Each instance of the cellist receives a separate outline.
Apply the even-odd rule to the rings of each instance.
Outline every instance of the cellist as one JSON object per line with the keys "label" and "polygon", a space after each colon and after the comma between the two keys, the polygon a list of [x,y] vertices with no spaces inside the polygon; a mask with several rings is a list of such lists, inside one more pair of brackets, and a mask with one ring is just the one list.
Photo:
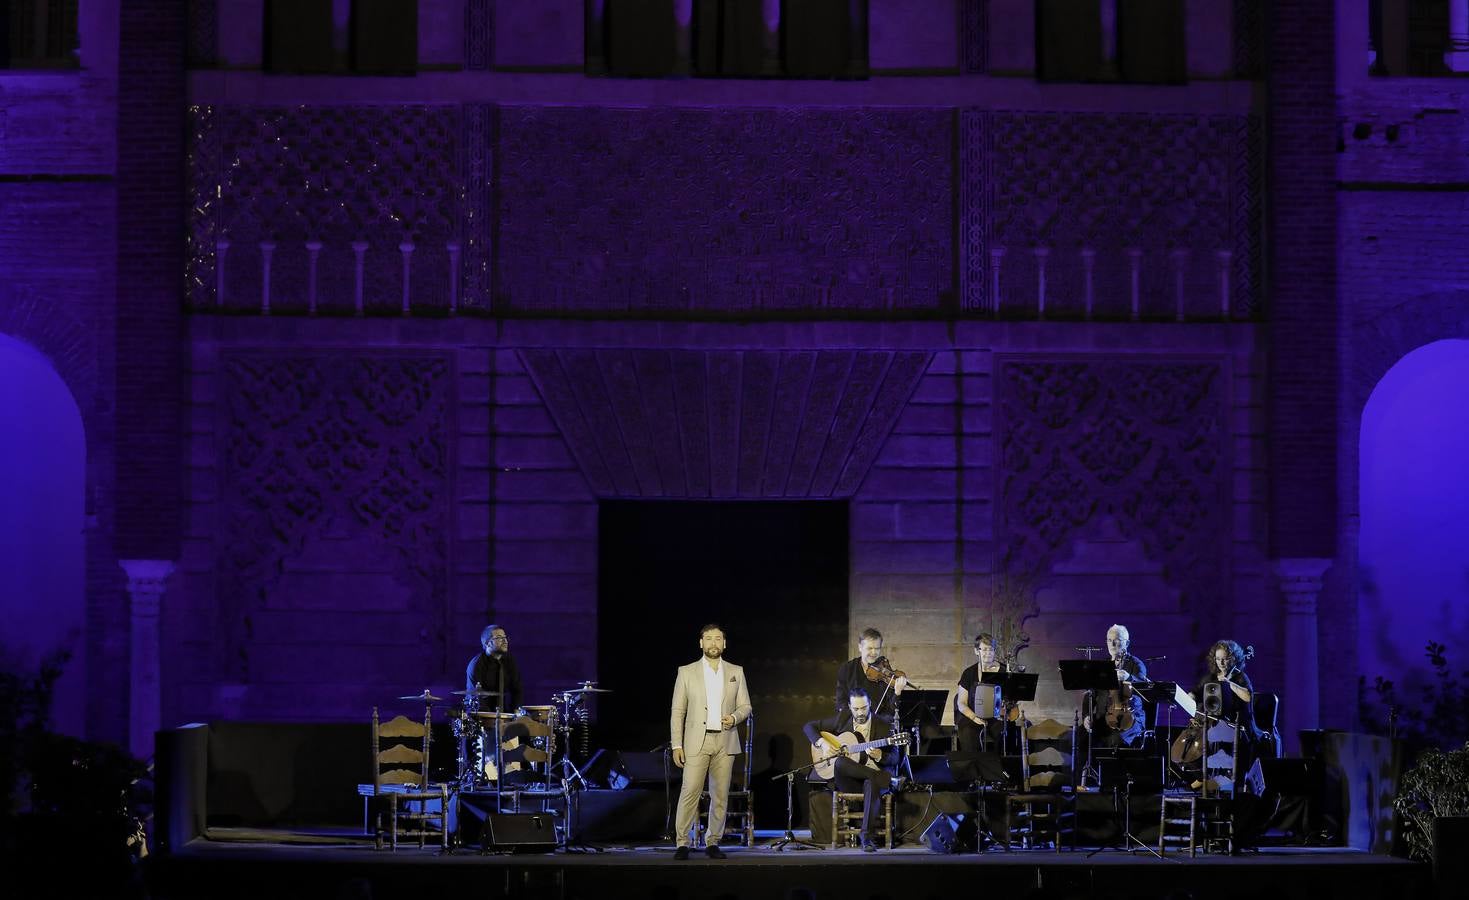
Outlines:
{"label": "cellist", "polygon": [[1145,719],[1142,699],[1132,688],[1132,682],[1148,681],[1146,665],[1130,653],[1130,633],[1124,625],[1113,624],[1106,633],[1106,647],[1117,673],[1118,689],[1088,695],[1082,726],[1090,733],[1093,747],[1135,746],[1140,742],[1145,726]]}

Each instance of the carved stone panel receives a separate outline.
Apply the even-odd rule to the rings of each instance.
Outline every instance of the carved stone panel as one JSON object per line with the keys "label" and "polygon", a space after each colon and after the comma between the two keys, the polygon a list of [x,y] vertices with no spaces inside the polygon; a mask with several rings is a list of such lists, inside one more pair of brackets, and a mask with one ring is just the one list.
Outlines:
{"label": "carved stone panel", "polygon": [[[231,681],[333,681],[346,673],[325,663],[330,659],[360,666],[348,679],[414,685],[445,672],[450,541],[452,364],[447,354],[321,354],[232,352],[222,359],[220,540],[217,564],[221,678]],[[405,639],[410,650],[393,654],[394,663],[377,665],[365,645],[379,645],[390,639]],[[282,648],[316,640],[332,649],[290,657]]]}
{"label": "carved stone panel", "polygon": [[1164,576],[1195,610],[1227,598],[1227,566],[1230,519],[1228,462],[1225,455],[1227,420],[1226,374],[1221,362],[1205,360],[1152,361],[1009,358],[996,367],[1001,459],[997,484],[1006,567],[1014,571],[1045,573],[1101,528],[1118,532],[1120,540],[1139,542],[1147,557],[1162,563]]}
{"label": "carved stone panel", "polygon": [[496,301],[513,310],[710,313],[843,310],[890,311],[939,309],[952,287],[952,114],[943,111],[557,108],[508,107],[501,110]]}

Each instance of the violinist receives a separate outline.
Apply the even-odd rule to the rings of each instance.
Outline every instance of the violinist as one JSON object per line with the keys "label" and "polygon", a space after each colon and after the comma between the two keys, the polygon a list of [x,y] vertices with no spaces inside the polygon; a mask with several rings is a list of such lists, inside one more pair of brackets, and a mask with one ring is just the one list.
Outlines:
{"label": "violinist", "polygon": [[1124,625],[1113,624],[1106,633],[1106,647],[1117,673],[1118,689],[1087,695],[1082,727],[1090,733],[1093,747],[1136,746],[1140,741],[1146,724],[1142,699],[1132,688],[1132,683],[1148,681],[1146,665],[1130,653],[1130,633]]}
{"label": "violinist", "polygon": [[955,703],[955,722],[960,751],[971,752],[983,750],[986,743],[993,743],[998,735],[988,733],[987,724],[1001,716],[1001,699],[999,689],[981,685],[981,673],[1007,671],[1006,665],[999,661],[994,639],[990,633],[986,632],[975,636],[974,651],[979,660],[964,670],[959,678]]}
{"label": "violinist", "polygon": [[843,663],[837,670],[834,713],[839,714],[848,710],[848,700],[853,689],[861,688],[873,696],[882,697],[881,703],[876,705],[874,714],[890,718],[894,716],[897,704],[896,695],[909,685],[904,673],[894,671],[883,655],[883,636],[877,629],[867,628],[860,633],[858,644],[858,656]]}

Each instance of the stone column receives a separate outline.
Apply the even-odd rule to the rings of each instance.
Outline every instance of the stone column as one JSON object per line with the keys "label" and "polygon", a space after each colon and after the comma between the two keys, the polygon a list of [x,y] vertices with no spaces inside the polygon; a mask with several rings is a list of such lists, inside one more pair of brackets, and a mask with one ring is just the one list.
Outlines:
{"label": "stone column", "polygon": [[134,560],[119,560],[128,577],[127,588],[130,600],[131,639],[130,646],[129,749],[133,755],[141,759],[148,759],[154,754],[154,734],[161,726],[160,646],[161,642],[160,611],[167,580],[175,567],[174,562],[163,560]]}
{"label": "stone column", "polygon": [[1287,754],[1298,752],[1298,731],[1320,727],[1320,670],[1317,607],[1325,573],[1333,562],[1328,558],[1282,558],[1273,562],[1285,609],[1285,681],[1282,696],[1280,721]]}

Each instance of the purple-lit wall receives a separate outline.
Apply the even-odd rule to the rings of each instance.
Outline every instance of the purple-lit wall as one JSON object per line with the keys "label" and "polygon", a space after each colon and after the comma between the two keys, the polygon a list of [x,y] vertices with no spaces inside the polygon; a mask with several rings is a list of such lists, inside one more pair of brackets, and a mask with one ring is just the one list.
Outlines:
{"label": "purple-lit wall", "polygon": [[1362,416],[1361,461],[1361,542],[1359,548],[1361,588],[1361,667],[1370,680],[1378,674],[1398,682],[1423,682],[1410,674],[1424,674],[1424,645],[1432,639],[1456,650],[1469,646],[1469,483],[1469,407],[1458,401],[1469,388],[1469,341],[1440,341],[1413,351],[1395,365],[1373,391]]}
{"label": "purple-lit wall", "polygon": [[11,663],[33,668],[46,656],[61,650],[71,657],[55,687],[52,711],[53,723],[66,734],[85,735],[87,667],[83,501],[85,478],[85,442],[79,410],[68,388],[39,350],[0,334],[0,436],[0,498],[0,570],[6,573],[7,587],[0,595],[0,615],[6,624],[0,650]]}
{"label": "purple-lit wall", "polygon": [[[1461,90],[1348,79],[1324,32],[1333,0],[1279,0],[1271,55],[1286,62],[1262,101],[1253,2],[1188,2],[1187,86],[1041,84],[1034,79],[1034,38],[1027,0],[873,0],[870,80],[622,80],[582,76],[580,2],[423,1],[416,78],[309,78],[261,74],[260,2],[195,4],[186,38],[195,69],[183,90],[135,30],[119,35],[117,4],[85,4],[81,74],[4,74],[0,186],[0,330],[39,348],[71,390],[85,426],[90,728],[101,736],[126,734],[129,611],[114,557],[123,545],[179,563],[163,601],[163,718],[353,718],[396,694],[454,687],[486,619],[511,627],[534,696],[596,671],[596,500],[664,496],[816,496],[851,500],[850,634],[875,624],[915,677],[944,685],[969,661],[968,638],[1008,613],[1026,618],[1033,671],[1124,620],[1145,655],[1168,654],[1159,673],[1188,681],[1205,644],[1225,634],[1257,646],[1256,683],[1281,692],[1293,727],[1286,607],[1270,567],[1280,557],[1319,557],[1330,569],[1309,626],[1321,642],[1321,722],[1350,725],[1357,649],[1358,444],[1367,396],[1393,365],[1416,348],[1469,329],[1469,212],[1460,189],[1465,165]],[[1036,569],[1035,603],[997,610],[993,576],[1007,566]],[[1051,690],[1041,711],[1066,717],[1070,700]],[[114,534],[119,497],[131,526]]]}

